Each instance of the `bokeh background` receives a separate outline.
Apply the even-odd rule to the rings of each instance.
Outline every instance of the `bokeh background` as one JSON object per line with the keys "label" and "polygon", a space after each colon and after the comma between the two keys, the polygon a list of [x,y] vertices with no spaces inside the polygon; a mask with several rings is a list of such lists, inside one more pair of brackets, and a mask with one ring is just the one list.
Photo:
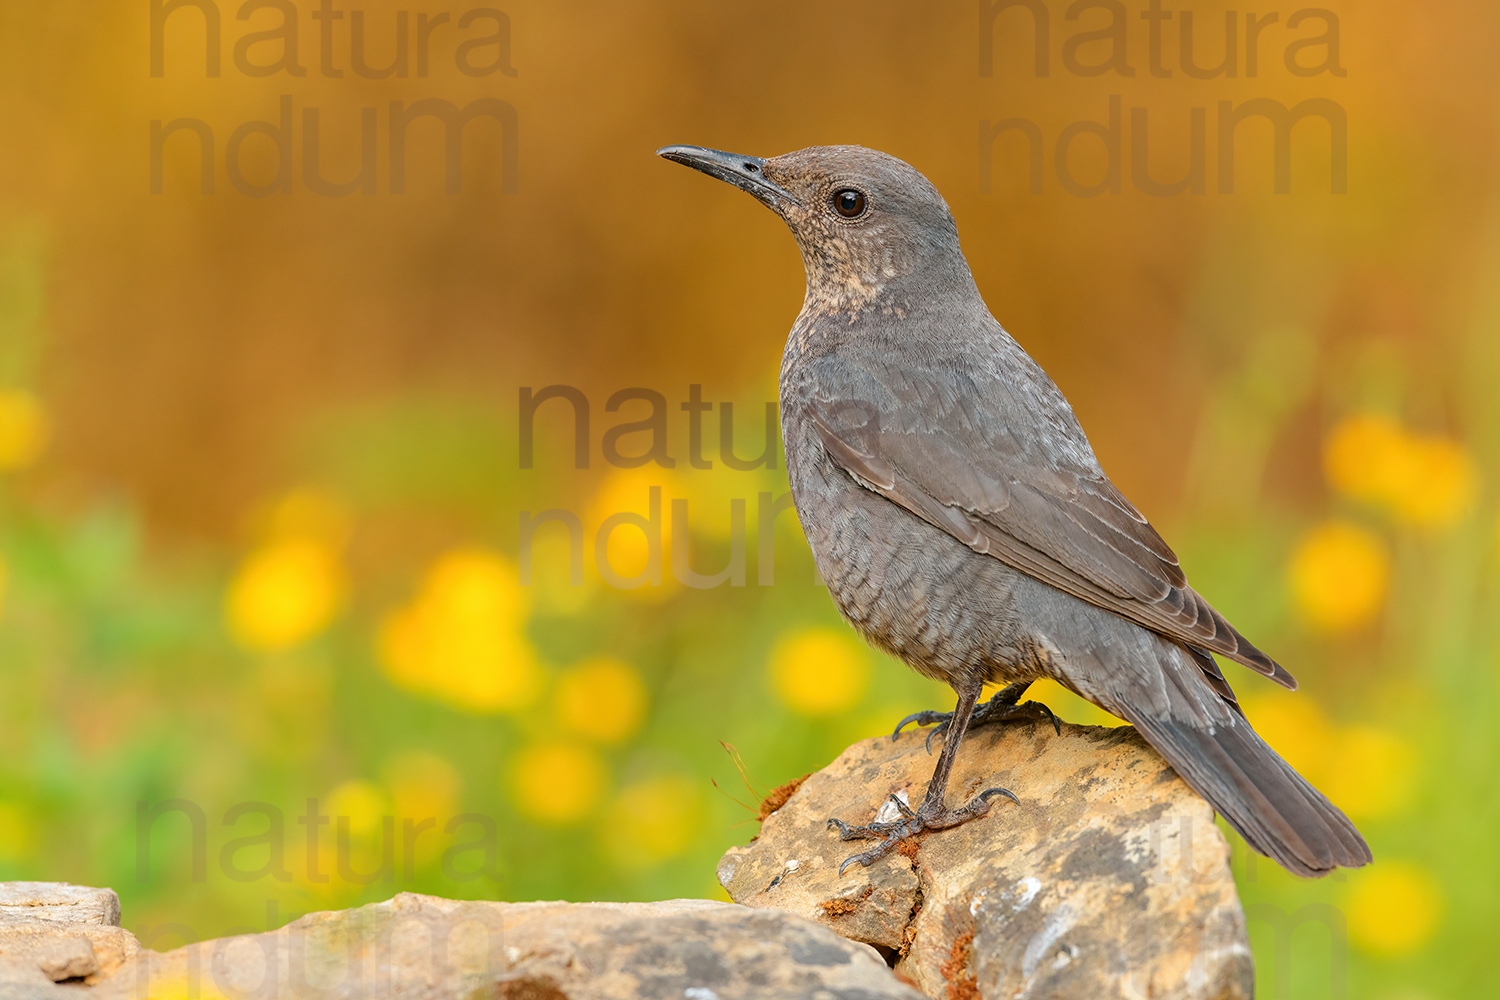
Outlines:
{"label": "bokeh background", "polygon": [[[858,141],[909,159],[945,192],[991,308],[1069,394],[1108,471],[1178,549],[1196,586],[1303,681],[1290,695],[1230,666],[1252,721],[1368,833],[1377,865],[1310,884],[1235,850],[1264,996],[1429,998],[1483,995],[1494,978],[1500,754],[1500,169],[1492,3],[1331,2],[1329,20],[1266,4],[1253,73],[1238,11],[1232,75],[1224,63],[1226,4],[1199,0],[1168,8],[1156,73],[1144,3],[1120,5],[1123,48],[1077,36],[1106,27],[1111,10],[1047,3],[1047,75],[1039,75],[1030,12],[967,2],[505,3],[502,21],[458,0],[348,0],[342,21],[313,21],[314,5],[187,4],[166,18],[161,75],[152,75],[149,0],[0,1],[0,732],[0,875],[115,886],[129,926],[156,948],[417,890],[459,897],[625,899],[721,894],[712,872],[721,851],[754,835],[760,798],[916,708],[947,707],[951,695],[862,646],[819,588],[793,514],[763,517],[761,496],[785,493],[783,466],[731,469],[720,457],[721,404],[702,415],[704,470],[691,463],[689,390],[733,407],[737,455],[762,455],[782,340],[800,304],[802,272],[789,234],[751,199],[653,157],[656,146],[685,141],[768,155],[811,144]],[[1292,130],[1289,193],[1277,193],[1271,128],[1262,119],[1239,128],[1233,191],[1220,190],[1220,104],[1331,101],[1347,120],[1347,193],[1338,187],[1327,121],[1311,117]],[[389,107],[496,97],[515,110],[513,174],[499,123],[479,118],[466,130],[460,193],[444,191],[443,133],[430,118],[411,126],[405,192],[392,193]],[[670,468],[610,462],[605,432],[646,417],[647,401],[608,402],[627,387],[660,392]],[[567,402],[538,410],[532,468],[521,463],[521,388],[576,387],[590,407],[589,468],[576,468]],[[1138,184],[1137,115],[1149,116],[1149,176],[1170,182],[1192,168],[1194,108],[1204,114],[1205,191],[1150,196]],[[364,108],[373,116],[374,193],[317,194],[305,180],[309,109],[320,122],[319,176],[341,183],[360,174]],[[213,191],[204,194],[197,132],[172,133],[152,193],[152,123],[182,119],[211,130]],[[522,512],[575,515],[584,537],[575,578],[565,525],[540,527],[523,583]],[[744,544],[744,586],[685,587],[671,567],[674,544],[705,574],[731,564]],[[291,100],[289,191],[242,193],[281,181],[272,126]],[[1037,193],[1022,130],[982,140],[987,121],[1034,124],[1044,157]],[[1036,693],[1074,722],[1114,722],[1055,686]],[[647,535],[624,515],[648,516],[656,496],[664,571],[653,581]],[[1069,190],[1056,173],[1056,142],[1076,122],[1100,122],[1072,145]],[[1113,96],[1122,110],[1118,192],[1104,142]],[[204,10],[219,18],[219,75],[207,75]],[[645,585],[624,590],[599,572],[597,538],[617,578],[645,569]],[[295,9],[299,50],[265,39]],[[615,454],[643,454],[649,434],[625,431]],[[1195,76],[1183,69],[1183,23],[1193,30]]]}

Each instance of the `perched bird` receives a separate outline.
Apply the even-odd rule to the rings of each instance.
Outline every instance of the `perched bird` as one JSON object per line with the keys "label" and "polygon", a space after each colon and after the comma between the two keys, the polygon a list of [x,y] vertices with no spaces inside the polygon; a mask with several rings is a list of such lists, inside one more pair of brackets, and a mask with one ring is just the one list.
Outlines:
{"label": "perched bird", "polygon": [[[855,826],[831,819],[843,838],[879,841],[844,863],[871,863],[917,832],[949,827],[984,814],[1004,789],[989,789],[967,804],[949,808],[944,797],[955,755],[969,726],[1041,714],[1040,706],[1019,701],[1030,682],[1047,676],[1135,726],[1188,784],[1204,796],[1252,846],[1300,876],[1368,864],[1371,851],[1349,820],[1268,746],[1247,722],[1213,654],[1224,656],[1293,689],[1291,674],[1253,645],[1189,586],[1174,552],[1104,474],[1078,421],[1058,387],[992,316],[975,285],[946,202],[925,176],[898,158],[857,146],[814,147],[767,159],[690,146],[667,146],[658,154],[746,190],[783,219],[800,249],[806,271],[806,298],[788,338],[779,375],[784,446],[794,503],[821,575],[841,612],[870,643],[954,688],[958,697],[953,713],[922,712],[902,722],[941,723],[944,744],[923,803],[894,821]],[[1008,685],[989,701],[976,705],[986,682]]]}

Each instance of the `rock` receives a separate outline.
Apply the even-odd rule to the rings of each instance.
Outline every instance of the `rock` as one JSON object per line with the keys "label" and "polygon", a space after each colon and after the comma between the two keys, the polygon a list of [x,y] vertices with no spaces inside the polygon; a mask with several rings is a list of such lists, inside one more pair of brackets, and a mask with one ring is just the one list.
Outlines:
{"label": "rock", "polygon": [[52,984],[74,981],[97,984],[119,968],[141,948],[132,934],[119,927],[120,909],[118,897],[113,890],[78,886],[65,883],[12,882],[0,884],[0,999],[51,995],[61,989]]}
{"label": "rock", "polygon": [[64,883],[34,882],[2,882],[0,886],[0,923],[16,918],[44,919],[65,923],[120,926],[120,905],[118,895],[111,889],[80,886]]}
{"label": "rock", "polygon": [[484,997],[512,1000],[581,1000],[652,997],[716,1000],[757,997],[862,1000],[921,1000],[918,993],[900,982],[873,949],[787,914],[703,900],[618,904],[458,902],[404,892],[387,902],[347,911],[310,914],[275,932],[198,943],[163,954],[144,951],[93,992],[100,999],[170,996],[271,996],[283,1000],[302,997],[379,998],[398,996],[411,1000]]}
{"label": "rock", "polygon": [[60,982],[71,979],[81,979],[100,972],[100,964],[90,941],[84,937],[64,937],[47,942],[36,949],[37,964],[41,972],[52,982]]}
{"label": "rock", "polygon": [[719,863],[719,880],[738,903],[787,911],[879,948],[925,993],[934,997],[1148,997],[1178,1000],[1248,1000],[1253,994],[1253,969],[1243,915],[1228,865],[1229,849],[1210,808],[1129,726],[1115,729],[1063,725],[1060,737],[1046,723],[985,727],[971,732],[958,756],[947,796],[955,804],[997,784],[1014,792],[1021,804],[998,798],[987,816],[950,830],[921,835],[868,869],[855,865],[838,877],[839,863],[869,842],[841,842],[826,820],[867,823],[891,793],[918,804],[935,765],[921,734],[861,741],[806,781],[780,809],[767,817],[755,842],[729,851]]}

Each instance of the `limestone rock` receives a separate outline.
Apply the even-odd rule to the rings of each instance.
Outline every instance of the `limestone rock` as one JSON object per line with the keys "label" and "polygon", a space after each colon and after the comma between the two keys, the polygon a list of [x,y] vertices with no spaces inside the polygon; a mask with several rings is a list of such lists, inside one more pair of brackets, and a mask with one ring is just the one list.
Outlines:
{"label": "limestone rock", "polygon": [[882,949],[917,986],[933,997],[1168,998],[1172,1000],[1248,1000],[1253,990],[1253,969],[1242,912],[1228,865],[1229,848],[1209,808],[1133,730],[1064,725],[1059,738],[1048,724],[1022,724],[974,729],[958,755],[947,798],[955,805],[994,785],[1011,789],[1021,804],[997,798],[987,816],[953,829],[923,835],[868,869],[855,865],[838,877],[839,862],[870,842],[843,842],[825,825],[829,817],[865,824],[892,793],[919,804],[937,758],[924,750],[925,733],[863,741],[805,781],[785,805],[767,818],[755,842],[729,851],[720,862],[718,878],[737,902],[792,912]]}
{"label": "limestone rock", "polygon": [[36,950],[38,968],[50,981],[57,982],[73,979],[83,979],[100,971],[98,959],[90,941],[85,937],[61,937],[45,943]]}
{"label": "limestone rock", "polygon": [[118,896],[111,890],[57,883],[15,882],[0,884],[0,998],[46,996],[63,989],[52,984],[69,982],[98,983],[122,966],[140,947],[132,934],[119,927],[120,911]]}
{"label": "limestone rock", "polygon": [[919,1000],[919,993],[900,983],[873,949],[786,914],[702,900],[623,904],[458,902],[403,892],[388,902],[345,911],[310,914],[275,932],[198,943],[163,954],[143,952],[93,992],[98,998],[144,998],[168,995],[310,997],[350,1000],[398,996],[409,1000],[486,997],[514,1000],[582,1000],[648,997],[718,1000],[755,997],[833,1000]]}
{"label": "limestone rock", "polygon": [[17,918],[43,919],[65,923],[120,926],[120,905],[118,895],[111,889],[79,886],[67,883],[19,882],[0,882],[0,923]]}

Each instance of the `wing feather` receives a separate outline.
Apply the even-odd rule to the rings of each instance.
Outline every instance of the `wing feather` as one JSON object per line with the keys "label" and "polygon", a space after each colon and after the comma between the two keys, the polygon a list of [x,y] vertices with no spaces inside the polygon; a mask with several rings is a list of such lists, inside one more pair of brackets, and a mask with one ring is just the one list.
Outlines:
{"label": "wing feather", "polygon": [[[981,460],[940,431],[883,426],[866,403],[834,402],[809,407],[809,418],[827,455],[860,483],[943,530],[966,545],[1061,590],[1186,645],[1229,657],[1291,689],[1297,686],[1291,675],[1244,637],[1188,585],[1175,554],[1156,531],[1103,474],[1016,462],[1008,467]],[[860,411],[857,422],[845,419],[850,408]]]}

